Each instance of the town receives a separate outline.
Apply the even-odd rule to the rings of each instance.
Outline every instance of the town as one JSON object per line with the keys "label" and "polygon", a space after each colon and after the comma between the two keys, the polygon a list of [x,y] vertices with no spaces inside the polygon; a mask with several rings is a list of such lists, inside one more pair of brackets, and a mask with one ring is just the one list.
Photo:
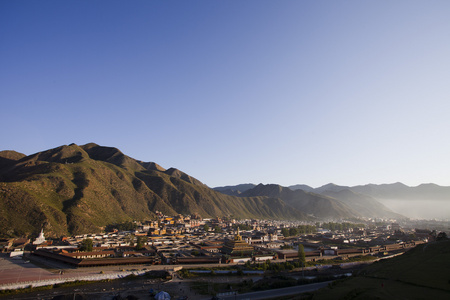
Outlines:
{"label": "town", "polygon": [[314,223],[259,220],[237,220],[230,218],[219,218],[203,219],[199,216],[166,216],[157,211],[158,220],[143,222],[128,222],[107,226],[102,234],[87,234],[46,240],[44,231],[33,241],[26,239],[12,239],[0,241],[1,252],[8,252],[10,256],[20,257],[25,253],[59,261],[71,266],[84,267],[141,264],[159,265],[188,264],[218,264],[254,262],[270,260],[287,260],[298,259],[298,245],[304,246],[306,261],[314,261],[327,257],[338,257],[342,260],[354,255],[382,255],[394,251],[403,251],[410,247],[435,239],[439,233],[435,230],[402,227],[392,220],[370,220],[363,223],[339,222],[318,222]]}
{"label": "town", "polygon": [[[152,296],[165,290],[181,299],[203,299],[207,295],[224,295],[245,292],[245,288],[264,283],[267,275],[272,284],[262,288],[271,290],[278,285],[292,284],[300,285],[312,282],[324,282],[352,274],[374,261],[398,255],[420,244],[445,238],[445,234],[441,229],[448,230],[448,222],[424,221],[404,221],[374,219],[364,220],[336,220],[317,222],[307,222],[272,220],[239,220],[232,218],[202,218],[198,215],[182,216],[167,216],[157,211],[157,219],[142,222],[132,221],[109,225],[103,228],[101,233],[95,233],[55,238],[45,237],[45,230],[41,228],[39,235],[33,239],[21,238],[0,240],[0,265],[7,272],[0,272],[0,290],[4,293],[14,293],[40,287],[56,287],[62,284],[84,285],[72,290],[74,298],[76,292],[114,297],[127,294],[147,297],[150,290]],[[103,282],[101,288],[85,286],[86,282]],[[227,281],[212,289],[212,282],[220,282]],[[130,282],[128,277],[141,279]],[[277,278],[280,271],[286,277]],[[244,287],[240,283],[244,275]],[[208,276],[198,282],[199,277]]]}

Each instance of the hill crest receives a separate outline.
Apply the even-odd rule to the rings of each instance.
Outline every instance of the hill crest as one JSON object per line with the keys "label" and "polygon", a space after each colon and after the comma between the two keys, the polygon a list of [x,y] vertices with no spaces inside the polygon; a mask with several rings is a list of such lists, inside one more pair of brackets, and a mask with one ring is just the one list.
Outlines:
{"label": "hill crest", "polygon": [[179,170],[172,168],[165,170],[155,163],[147,163],[136,160],[124,154],[116,148],[106,147],[92,143],[80,146],[73,144],[62,146],[26,156],[0,168],[0,226],[8,236],[18,236],[38,233],[43,226],[48,234],[55,236],[93,232],[97,232],[106,225],[124,221],[153,219],[157,210],[169,215],[182,214],[198,214],[204,217],[217,217],[232,216],[236,218],[281,219],[299,220],[308,218],[304,214],[281,200],[268,197],[235,197],[226,195],[209,188],[196,179]]}

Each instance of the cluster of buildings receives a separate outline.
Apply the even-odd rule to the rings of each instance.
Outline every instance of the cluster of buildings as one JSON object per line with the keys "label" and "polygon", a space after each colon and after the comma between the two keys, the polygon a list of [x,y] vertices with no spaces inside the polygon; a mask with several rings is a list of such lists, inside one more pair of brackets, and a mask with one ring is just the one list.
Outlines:
{"label": "cluster of buildings", "polygon": [[[250,261],[263,261],[275,259],[294,259],[298,257],[297,251],[299,243],[304,245],[308,259],[316,259],[328,255],[337,255],[366,254],[376,251],[387,251],[386,245],[400,245],[395,249],[402,249],[428,239],[431,232],[424,230],[405,232],[397,223],[369,228],[351,228],[343,232],[333,232],[316,227],[316,232],[292,237],[282,236],[283,228],[300,226],[304,224],[294,222],[250,220],[238,221],[231,219],[202,219],[198,216],[181,216],[169,217],[158,213],[158,221],[134,222],[132,230],[121,230],[113,228],[103,234],[88,234],[61,238],[57,240],[46,240],[43,230],[34,242],[27,240],[20,241],[20,245],[11,241],[0,241],[0,249],[4,250],[10,248],[12,255],[20,255],[28,244],[33,255],[56,260],[78,267],[130,264],[169,264],[240,263]],[[92,248],[82,250],[81,246],[86,239],[92,242]]]}

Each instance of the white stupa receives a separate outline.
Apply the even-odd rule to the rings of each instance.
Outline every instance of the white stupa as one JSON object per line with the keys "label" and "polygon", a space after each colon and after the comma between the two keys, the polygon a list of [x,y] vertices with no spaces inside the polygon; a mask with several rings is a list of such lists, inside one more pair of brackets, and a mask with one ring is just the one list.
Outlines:
{"label": "white stupa", "polygon": [[33,243],[33,245],[39,245],[45,242],[46,240],[44,234],[43,229],[42,229],[39,235]]}

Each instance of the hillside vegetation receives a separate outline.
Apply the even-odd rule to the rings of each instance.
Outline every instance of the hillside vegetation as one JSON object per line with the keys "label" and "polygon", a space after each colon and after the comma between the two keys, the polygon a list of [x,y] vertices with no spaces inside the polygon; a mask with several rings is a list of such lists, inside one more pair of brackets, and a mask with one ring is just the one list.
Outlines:
{"label": "hillside vegetation", "polygon": [[356,276],[332,285],[328,288],[321,290],[314,295],[313,299],[424,299],[450,299],[450,239],[441,241],[419,245],[402,255],[377,262],[367,267]]}
{"label": "hillside vegetation", "polygon": [[306,215],[278,198],[264,197],[234,197],[220,193],[209,188],[198,180],[174,168],[166,170],[155,163],[139,161],[125,155],[116,148],[104,147],[92,143],[81,146],[71,144],[41,152],[28,156],[12,151],[0,151],[0,223],[1,233],[5,236],[19,236],[35,234],[43,227],[48,235],[55,236],[96,232],[108,224],[133,220],[148,220],[154,218],[156,210],[169,215],[196,213],[204,217],[230,216],[241,218],[290,219],[307,219]]}

